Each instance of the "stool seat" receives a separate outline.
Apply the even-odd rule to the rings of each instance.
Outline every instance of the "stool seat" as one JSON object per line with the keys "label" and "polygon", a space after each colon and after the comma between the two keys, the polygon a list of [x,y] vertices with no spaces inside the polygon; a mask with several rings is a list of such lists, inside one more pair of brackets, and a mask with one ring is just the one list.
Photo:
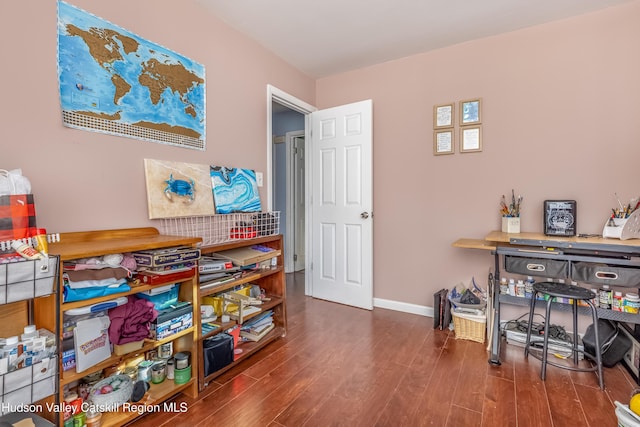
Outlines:
{"label": "stool seat", "polygon": [[583,300],[590,300],[595,298],[596,296],[591,290],[577,286],[568,284],[552,282],[542,282],[533,284],[533,288],[536,292],[546,294],[553,297],[576,299]]}
{"label": "stool seat", "polygon": [[[598,316],[597,309],[592,301],[596,296],[594,292],[578,286],[555,282],[541,282],[533,284],[529,318],[524,354],[528,357],[532,348],[542,349],[542,355],[530,354],[542,362],[540,379],[545,380],[547,364],[563,369],[567,369],[575,371],[593,371],[597,373],[600,389],[604,389],[604,384],[602,370],[602,359],[598,333]],[[573,367],[548,360],[549,340],[549,329],[552,303],[555,298],[567,298],[571,300],[573,323],[573,341],[566,346],[573,356]],[[582,301],[590,308],[595,336],[595,355],[591,355],[578,347],[578,301]],[[544,296],[546,300],[546,315],[544,325],[544,337],[542,342],[531,340],[532,328],[536,302],[538,295]],[[596,366],[588,367],[578,367],[578,356],[579,352],[594,362]]]}

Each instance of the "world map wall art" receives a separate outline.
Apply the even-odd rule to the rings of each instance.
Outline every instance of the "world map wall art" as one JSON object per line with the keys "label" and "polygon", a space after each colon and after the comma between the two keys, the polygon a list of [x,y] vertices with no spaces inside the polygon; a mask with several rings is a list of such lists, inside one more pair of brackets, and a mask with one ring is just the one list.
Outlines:
{"label": "world map wall art", "polygon": [[205,151],[205,71],[204,66],[67,3],[58,0],[58,72],[60,96],[64,126],[201,150]]}

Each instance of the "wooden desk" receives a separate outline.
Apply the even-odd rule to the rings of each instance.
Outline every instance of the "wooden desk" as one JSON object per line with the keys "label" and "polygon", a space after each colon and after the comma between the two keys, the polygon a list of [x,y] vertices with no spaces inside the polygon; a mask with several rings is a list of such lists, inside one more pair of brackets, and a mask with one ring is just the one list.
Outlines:
{"label": "wooden desk", "polygon": [[[498,231],[492,231],[483,239],[470,239],[462,238],[454,242],[453,247],[488,250],[495,256],[495,272],[493,276],[493,282],[489,284],[490,306],[492,312],[488,313],[492,320],[487,324],[491,326],[489,342],[491,351],[489,362],[499,366],[500,326],[500,303],[529,306],[529,299],[500,295],[499,290],[501,256],[532,258],[538,261],[548,259],[567,263],[567,275],[562,279],[572,279],[572,266],[583,264],[609,265],[621,269],[640,273],[640,239],[621,240],[598,237],[563,237],[547,236],[541,233],[505,233]],[[623,313],[610,310],[599,310],[600,317],[632,323],[640,324],[640,314]],[[640,282],[621,284],[611,283],[612,286],[631,287],[639,287]],[[568,305],[554,303],[557,309],[568,309]],[[584,283],[601,284],[605,281],[590,281]]]}

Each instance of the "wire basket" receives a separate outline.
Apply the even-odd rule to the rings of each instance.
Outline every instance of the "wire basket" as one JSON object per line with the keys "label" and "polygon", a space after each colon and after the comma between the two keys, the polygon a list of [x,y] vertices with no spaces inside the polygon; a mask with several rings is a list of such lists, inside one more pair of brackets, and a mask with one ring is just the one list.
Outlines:
{"label": "wire basket", "polygon": [[[102,406],[116,409],[121,405],[130,400],[133,389],[133,381],[128,375],[112,375],[100,381],[90,388],[89,399],[97,406]],[[101,389],[106,386],[111,386],[113,391],[106,393],[100,393]]]}
{"label": "wire basket", "polygon": [[457,313],[452,310],[452,315],[456,339],[464,339],[483,343],[485,342],[486,328],[486,315],[477,315],[462,313]]}
{"label": "wire basket", "polygon": [[280,234],[280,211],[275,211],[265,212],[223,214],[209,216],[201,216],[161,219],[160,230],[163,234],[202,238],[204,246],[239,240],[243,240]]}

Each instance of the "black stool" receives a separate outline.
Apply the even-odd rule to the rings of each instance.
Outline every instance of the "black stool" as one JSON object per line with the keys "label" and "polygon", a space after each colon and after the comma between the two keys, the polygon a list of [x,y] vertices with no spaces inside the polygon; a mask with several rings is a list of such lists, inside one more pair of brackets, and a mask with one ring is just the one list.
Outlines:
{"label": "black stool", "polygon": [[[596,296],[592,291],[577,286],[551,282],[541,282],[533,284],[533,292],[530,305],[530,311],[525,348],[525,359],[529,354],[531,346],[539,345],[540,342],[531,343],[531,333],[537,296],[542,295],[548,298],[546,305],[546,313],[544,325],[544,339],[542,345],[542,355],[530,353],[542,362],[541,373],[541,379],[545,381],[547,364],[560,368],[576,371],[592,371],[597,372],[600,389],[604,389],[601,353],[598,332],[598,317],[597,310],[592,301]],[[572,299],[573,323],[573,344],[569,349],[572,353],[574,366],[563,365],[547,360],[551,304],[554,297]],[[578,300],[584,301],[591,309],[595,339],[595,356],[578,349]],[[595,366],[582,368],[578,366],[578,353],[583,353],[585,357],[593,361]]]}

